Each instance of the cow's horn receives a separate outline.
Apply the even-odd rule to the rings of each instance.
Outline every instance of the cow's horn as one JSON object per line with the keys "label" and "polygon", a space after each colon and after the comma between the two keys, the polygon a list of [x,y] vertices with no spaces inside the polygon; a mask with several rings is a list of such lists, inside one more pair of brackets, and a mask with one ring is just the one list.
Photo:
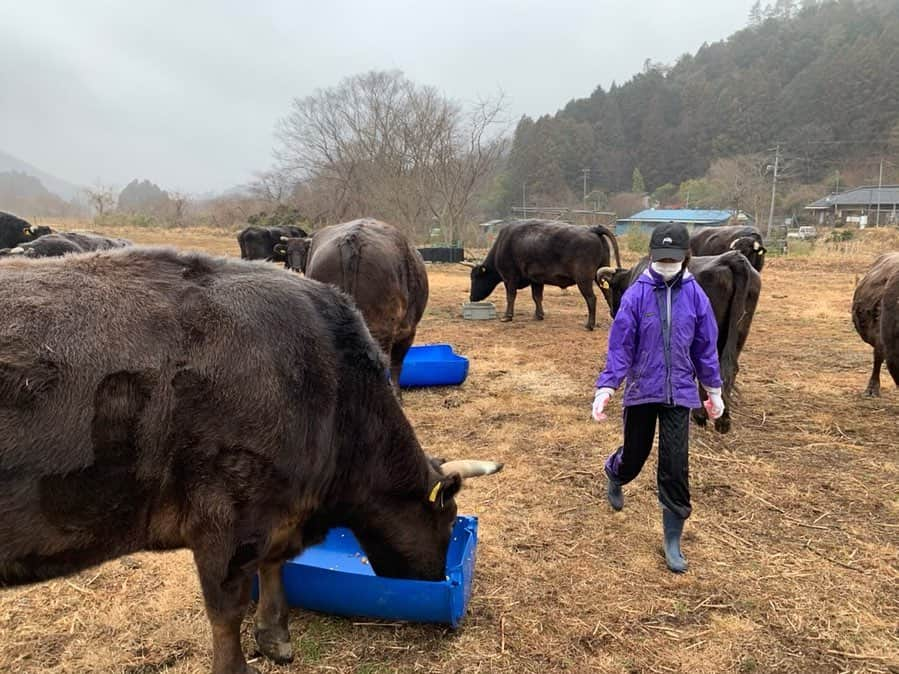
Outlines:
{"label": "cow's horn", "polygon": [[759,242],[757,241],[755,241],[753,247],[754,250],[757,251],[759,250],[761,246]]}
{"label": "cow's horn", "polygon": [[466,478],[492,474],[497,472],[502,469],[503,464],[491,461],[467,460],[455,460],[446,462],[441,465],[441,471],[444,475],[448,475],[454,472],[460,474],[461,477]]}
{"label": "cow's horn", "polygon": [[471,268],[475,268],[477,265],[475,263],[467,261],[460,261],[459,264]]}
{"label": "cow's horn", "polygon": [[607,276],[611,276],[615,274],[616,269],[611,267],[602,267],[597,270],[596,274],[596,278],[599,278]]}
{"label": "cow's horn", "polygon": [[735,249],[736,246],[739,240],[740,239],[734,239],[736,240],[732,241],[729,247],[730,251],[731,250]]}
{"label": "cow's horn", "polygon": [[17,255],[25,253],[25,249],[21,247],[15,247],[9,251],[9,254],[13,255]]}
{"label": "cow's horn", "polygon": [[289,239],[287,236],[281,236],[280,239],[282,242],[287,243]]}

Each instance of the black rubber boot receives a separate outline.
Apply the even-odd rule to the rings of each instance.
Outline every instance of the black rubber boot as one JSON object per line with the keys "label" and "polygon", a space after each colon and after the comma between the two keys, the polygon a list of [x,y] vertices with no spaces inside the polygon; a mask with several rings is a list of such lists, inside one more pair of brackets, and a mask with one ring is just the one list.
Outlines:
{"label": "black rubber boot", "polygon": [[624,504],[624,499],[621,484],[607,477],[607,499],[613,510],[618,511],[622,511]]}
{"label": "black rubber boot", "polygon": [[682,553],[680,544],[685,520],[680,518],[674,513],[666,508],[662,508],[663,520],[664,542],[664,546],[667,568],[676,573],[682,573],[686,571],[688,566],[687,562]]}

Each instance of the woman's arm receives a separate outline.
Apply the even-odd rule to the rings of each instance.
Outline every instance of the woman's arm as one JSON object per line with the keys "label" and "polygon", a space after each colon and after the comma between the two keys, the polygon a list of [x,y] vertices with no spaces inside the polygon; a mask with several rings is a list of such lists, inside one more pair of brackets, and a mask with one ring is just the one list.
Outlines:
{"label": "woman's arm", "polygon": [[697,284],[696,303],[696,324],[693,341],[691,347],[691,358],[700,383],[706,390],[713,389],[720,389],[722,385],[717,347],[718,335],[717,323],[708,297]]}
{"label": "woman's arm", "polygon": [[605,368],[596,381],[595,388],[605,388],[618,389],[633,364],[639,325],[638,314],[634,305],[639,292],[625,292],[622,298],[621,304],[612,324],[608,341],[608,351]]}

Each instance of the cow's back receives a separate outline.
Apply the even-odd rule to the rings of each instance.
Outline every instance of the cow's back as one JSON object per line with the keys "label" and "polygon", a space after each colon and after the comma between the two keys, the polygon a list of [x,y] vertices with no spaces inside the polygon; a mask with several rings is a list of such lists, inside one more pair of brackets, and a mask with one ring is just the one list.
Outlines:
{"label": "cow's back", "polygon": [[899,272],[899,252],[884,253],[876,259],[868,271],[858,283],[853,294],[852,309],[853,324],[860,337],[871,346],[877,348],[880,343],[880,325],[881,303],[887,282],[894,273]]}
{"label": "cow's back", "polygon": [[[16,573],[47,577],[133,550],[182,546],[180,519],[193,503],[253,503],[256,517],[271,517],[287,508],[286,499],[303,497],[315,502],[315,485],[326,485],[334,464],[330,451],[338,392],[351,368],[383,372],[383,364],[354,308],[335,290],[264,265],[156,249],[127,249],[60,259],[0,262],[0,441],[0,580],[16,582]],[[33,559],[26,569],[10,566],[9,560]]]}
{"label": "cow's back", "polygon": [[384,346],[411,336],[423,314],[428,299],[428,282],[426,269],[420,255],[403,234],[393,226],[376,220],[362,219],[325,228],[313,235],[304,273],[310,278],[334,285],[350,295],[363,315],[373,336]]}
{"label": "cow's back", "polygon": [[610,264],[609,250],[604,239],[589,228],[556,221],[531,220],[509,223],[500,230],[492,250],[494,266],[504,278],[517,275],[525,277],[554,275],[567,276],[572,279],[585,273],[591,280],[598,267]]}

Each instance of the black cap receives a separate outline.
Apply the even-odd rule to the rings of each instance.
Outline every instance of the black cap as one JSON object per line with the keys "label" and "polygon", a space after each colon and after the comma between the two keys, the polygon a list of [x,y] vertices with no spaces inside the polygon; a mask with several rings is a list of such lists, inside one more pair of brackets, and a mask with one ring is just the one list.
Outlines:
{"label": "black cap", "polygon": [[650,243],[650,256],[653,261],[665,259],[683,260],[686,256],[690,246],[690,236],[686,226],[680,223],[670,222],[665,224],[658,225],[652,232]]}

